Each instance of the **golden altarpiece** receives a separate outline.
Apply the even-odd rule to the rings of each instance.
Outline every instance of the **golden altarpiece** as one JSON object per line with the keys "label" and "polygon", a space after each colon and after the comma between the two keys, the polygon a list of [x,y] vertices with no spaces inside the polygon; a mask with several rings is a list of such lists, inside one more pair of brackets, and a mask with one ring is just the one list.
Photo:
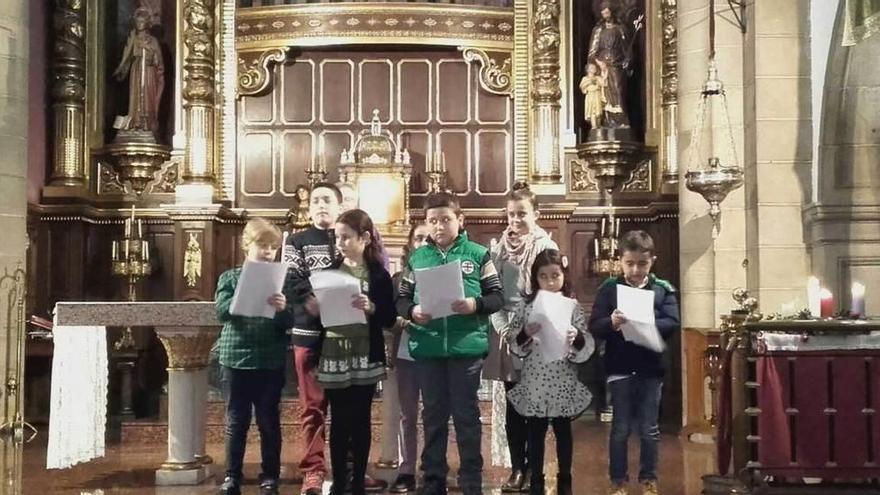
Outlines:
{"label": "golden altarpiece", "polygon": [[[44,316],[57,301],[117,300],[130,297],[123,278],[113,278],[114,249],[136,239],[127,220],[135,206],[140,257],[150,268],[131,295],[142,300],[211,300],[218,274],[242,260],[237,238],[248,216],[265,216],[292,232],[304,224],[300,202],[313,182],[382,176],[367,163],[351,163],[359,136],[376,124],[394,149],[387,172],[401,178],[405,222],[419,222],[423,198],[431,190],[446,188],[460,195],[470,236],[486,245],[505,228],[504,197],[516,181],[527,180],[540,195],[541,224],[569,256],[578,298],[589,308],[601,279],[613,268],[614,235],[633,228],[647,229],[657,242],[659,276],[678,282],[676,0],[613,0],[608,19],[599,0],[534,0],[447,2],[355,2],[311,3],[229,0],[58,0],[51,4],[50,76],[51,167],[39,204],[30,204],[29,312]],[[121,359],[134,360],[135,403],[122,408],[139,417],[161,417],[165,351],[149,327],[111,333]],[[676,351],[663,415],[677,426],[681,416],[681,357]],[[399,256],[408,229],[399,222],[382,233],[393,257]],[[594,94],[588,76],[602,73],[607,95]],[[589,94],[618,111],[599,118]],[[624,55],[625,62],[600,54],[604,42]],[[601,388],[601,372],[595,364],[586,372],[594,386]],[[146,427],[130,439],[153,437]]]}

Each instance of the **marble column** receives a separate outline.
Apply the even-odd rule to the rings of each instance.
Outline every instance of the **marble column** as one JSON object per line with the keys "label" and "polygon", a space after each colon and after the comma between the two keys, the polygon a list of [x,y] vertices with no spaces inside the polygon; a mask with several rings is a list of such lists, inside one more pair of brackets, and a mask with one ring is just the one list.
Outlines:
{"label": "marble column", "polygon": [[214,113],[215,95],[215,28],[216,24],[214,0],[177,0],[183,2],[184,27],[183,32],[184,47],[183,84],[183,93],[184,119],[186,130],[186,145],[182,175],[183,182],[176,190],[177,204],[211,204],[214,198],[215,174],[215,117]]}
{"label": "marble column", "polygon": [[0,3],[0,149],[4,150],[0,156],[0,230],[5,234],[0,237],[0,353],[0,414],[0,424],[12,421],[21,410],[22,375],[23,367],[19,351],[24,328],[20,309],[7,307],[10,303],[18,306],[17,297],[8,298],[12,291],[21,291],[15,277],[17,271],[23,283],[25,263],[25,253],[27,246],[26,222],[27,208],[26,192],[27,188],[28,119],[22,117],[28,115],[28,0],[7,0]]}

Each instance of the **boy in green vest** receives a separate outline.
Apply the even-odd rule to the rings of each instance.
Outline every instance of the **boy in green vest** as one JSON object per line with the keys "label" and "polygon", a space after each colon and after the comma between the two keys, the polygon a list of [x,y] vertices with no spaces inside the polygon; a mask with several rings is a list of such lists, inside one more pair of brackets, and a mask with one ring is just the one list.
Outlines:
{"label": "boy in green vest", "polygon": [[[421,460],[424,478],[419,494],[424,495],[446,494],[448,420],[453,417],[460,459],[458,485],[464,495],[482,494],[481,426],[478,399],[482,362],[488,351],[489,315],[503,307],[502,285],[486,248],[469,240],[461,227],[464,220],[458,200],[454,194],[442,192],[429,195],[425,202],[426,223],[431,232],[428,244],[415,250],[409,258],[399,289],[398,312],[410,321],[409,352],[416,361],[416,368],[423,401],[424,443]],[[460,261],[465,298],[450,305],[454,315],[436,319],[422,311],[413,271],[444,265],[455,261]]]}

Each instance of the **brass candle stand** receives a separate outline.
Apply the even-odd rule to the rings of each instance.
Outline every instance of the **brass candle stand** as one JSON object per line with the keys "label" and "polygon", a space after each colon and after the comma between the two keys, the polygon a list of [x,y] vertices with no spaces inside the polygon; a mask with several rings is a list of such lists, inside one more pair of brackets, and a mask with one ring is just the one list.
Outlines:
{"label": "brass candle stand", "polygon": [[593,272],[601,276],[613,276],[620,273],[620,264],[618,252],[618,240],[620,223],[620,219],[615,219],[613,215],[609,214],[601,219],[600,235],[594,241],[594,258],[592,264]]}

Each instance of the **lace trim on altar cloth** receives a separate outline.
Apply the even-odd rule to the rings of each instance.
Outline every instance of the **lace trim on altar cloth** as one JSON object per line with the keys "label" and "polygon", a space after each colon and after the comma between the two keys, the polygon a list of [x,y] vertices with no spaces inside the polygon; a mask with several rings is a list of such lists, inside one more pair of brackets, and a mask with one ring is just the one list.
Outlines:
{"label": "lace trim on altar cloth", "polygon": [[511,462],[510,455],[505,427],[506,423],[506,393],[504,383],[499,381],[492,381],[491,397],[492,401],[491,455],[492,466],[511,467]]}
{"label": "lace trim on altar cloth", "polygon": [[106,332],[104,327],[78,327],[60,326],[56,324],[53,331],[54,351],[52,367],[49,431],[47,458],[47,469],[63,469],[104,455],[107,406],[108,368]]}
{"label": "lace trim on altar cloth", "polygon": [[865,6],[865,2],[873,2],[876,0],[846,0],[845,10],[844,29],[842,41],[842,46],[852,46],[867,39],[871,36],[880,32],[880,2],[875,2],[874,6],[875,12],[870,12],[859,21],[859,17],[863,16],[864,12],[858,15],[858,12],[863,11]]}

